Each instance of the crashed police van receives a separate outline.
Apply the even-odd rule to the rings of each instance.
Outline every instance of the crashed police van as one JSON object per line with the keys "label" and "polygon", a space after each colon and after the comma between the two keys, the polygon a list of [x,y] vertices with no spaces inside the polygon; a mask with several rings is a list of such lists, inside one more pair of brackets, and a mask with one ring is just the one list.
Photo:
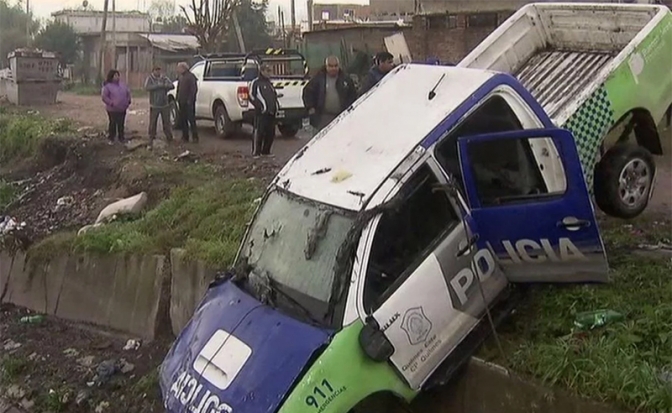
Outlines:
{"label": "crashed police van", "polygon": [[[575,136],[569,130],[557,127],[541,103],[511,74],[474,68],[408,64],[401,65],[314,138],[287,163],[268,188],[246,232],[233,269],[211,284],[191,320],[179,335],[161,367],[160,382],[166,408],[169,413],[328,413],[369,412],[368,403],[382,398],[409,403],[420,391],[445,383],[472,354],[496,323],[510,312],[516,282],[607,282],[608,266]],[[641,70],[638,84],[645,83]]]}
{"label": "crashed police van", "polygon": [[213,283],[190,322],[180,334],[161,368],[161,384],[168,412],[282,412],[348,412],[371,395],[388,392],[408,401],[427,386],[444,382],[473,350],[488,307],[496,317],[504,312],[509,282],[556,282],[607,281],[605,252],[571,132],[555,128],[535,100],[512,76],[479,70],[425,65],[404,65],[313,139],[279,173],[265,195],[241,245],[235,270]]}

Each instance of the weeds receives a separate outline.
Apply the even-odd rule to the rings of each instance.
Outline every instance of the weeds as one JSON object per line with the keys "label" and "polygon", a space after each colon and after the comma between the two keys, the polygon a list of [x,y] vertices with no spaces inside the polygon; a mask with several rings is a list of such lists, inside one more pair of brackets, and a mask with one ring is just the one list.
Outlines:
{"label": "weeds", "polygon": [[0,115],[0,162],[4,162],[18,158],[26,158],[34,155],[37,150],[42,139],[50,135],[58,133],[65,133],[71,130],[73,125],[71,121],[66,119],[52,120],[48,120],[35,114],[18,114],[6,113]]}
{"label": "weeds", "polygon": [[14,380],[28,369],[29,362],[25,359],[13,356],[8,356],[1,360],[0,361],[0,369],[2,380],[0,381],[6,382],[10,382]]}
{"label": "weeds", "polygon": [[148,253],[167,252],[170,248],[185,247],[190,257],[203,260],[211,265],[226,265],[232,262],[245,227],[254,209],[253,202],[260,194],[261,188],[254,182],[246,180],[216,180],[196,188],[181,187],[174,190],[170,197],[136,221],[113,223],[90,231],[72,240],[72,248],[74,252],[118,253]]}
{"label": "weeds", "polygon": [[[616,404],[622,407],[644,412],[672,412],[672,385],[667,377],[672,371],[672,331],[669,326],[672,315],[672,265],[669,260],[632,254],[631,250],[641,243],[657,243],[670,234],[670,224],[641,219],[629,225],[612,220],[603,225],[611,266],[612,283],[604,285],[535,286],[513,316],[499,330],[506,352],[506,360],[502,360],[492,343],[487,343],[482,352],[483,357],[496,359],[516,371],[538,377],[548,383],[562,386],[587,397]],[[573,331],[573,322],[577,313],[606,308],[625,314],[625,321],[584,333]]]}
{"label": "weeds", "polygon": [[[71,93],[83,96],[96,96],[101,94],[101,87],[90,84],[77,83],[68,86],[65,90]],[[147,92],[141,89],[132,89],[131,93],[133,97],[143,96],[147,94]]]}
{"label": "weeds", "polygon": [[18,194],[16,193],[18,192],[16,188],[10,184],[1,179],[0,180],[0,213],[9,205],[12,203]]}

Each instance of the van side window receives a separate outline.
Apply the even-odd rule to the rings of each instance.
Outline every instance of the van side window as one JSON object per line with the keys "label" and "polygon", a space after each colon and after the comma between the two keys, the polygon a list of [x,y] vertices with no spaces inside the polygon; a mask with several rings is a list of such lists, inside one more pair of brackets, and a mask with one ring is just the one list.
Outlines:
{"label": "van side window", "polygon": [[[470,142],[467,147],[472,172],[474,176],[476,191],[482,207],[502,205],[514,202],[527,201],[551,196],[562,195],[565,191],[567,185],[563,166],[552,140],[548,138],[535,138],[531,139],[521,138]],[[533,147],[539,155],[539,160],[534,156]]]}
{"label": "van side window", "polygon": [[437,188],[439,181],[429,167],[425,165],[415,173],[402,189],[403,200],[398,207],[384,212],[376,230],[368,264],[364,290],[364,308],[369,314],[379,307],[425,259],[439,243],[460,221],[445,192]]}
{"label": "van side window", "polygon": [[458,184],[462,189],[462,175],[459,162],[457,143],[458,138],[463,137],[491,133],[495,133],[519,130],[523,129],[522,124],[515,113],[508,104],[505,99],[500,96],[493,96],[478,108],[463,121],[438,144],[435,153],[437,160],[447,173],[452,174],[456,179]]}

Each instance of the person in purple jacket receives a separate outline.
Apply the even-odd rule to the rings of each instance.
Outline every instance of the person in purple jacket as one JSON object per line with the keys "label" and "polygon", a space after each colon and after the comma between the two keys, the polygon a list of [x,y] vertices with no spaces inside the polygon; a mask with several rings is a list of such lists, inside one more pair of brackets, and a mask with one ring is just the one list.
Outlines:
{"label": "person in purple jacket", "polygon": [[122,144],[125,140],[124,133],[124,129],[126,113],[131,103],[131,94],[127,85],[120,81],[120,72],[114,69],[109,71],[101,92],[102,100],[105,104],[109,120],[108,138],[112,144],[117,138]]}

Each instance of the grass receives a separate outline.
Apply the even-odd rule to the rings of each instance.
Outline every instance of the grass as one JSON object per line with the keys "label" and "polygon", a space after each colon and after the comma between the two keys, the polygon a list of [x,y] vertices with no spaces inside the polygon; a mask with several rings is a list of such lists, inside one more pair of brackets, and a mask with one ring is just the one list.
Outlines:
{"label": "grass", "polygon": [[14,356],[8,356],[0,360],[0,377],[2,378],[1,382],[10,382],[14,380],[27,370],[29,363],[26,359],[21,358]]}
{"label": "grass", "polygon": [[18,194],[18,192],[16,188],[0,178],[0,213],[15,199]]}
{"label": "grass", "polygon": [[202,260],[212,266],[225,266],[231,263],[236,253],[246,225],[254,210],[254,200],[260,196],[262,189],[256,181],[232,179],[216,179],[199,187],[182,187],[174,189],[170,197],[135,221],[115,222],[92,230],[78,237],[72,232],[48,238],[33,247],[30,252],[34,256],[48,257],[52,252],[67,249],[77,253],[87,252],[98,253],[166,253],[170,248],[185,247],[189,258]]}
{"label": "grass", "polygon": [[[481,355],[486,358],[492,358],[518,372],[535,376],[550,384],[567,388],[585,397],[608,402],[623,408],[641,412],[672,413],[672,384],[666,376],[672,377],[672,265],[671,259],[632,254],[631,250],[641,243],[669,242],[670,224],[640,219],[629,225],[612,221],[603,227],[614,281],[607,285],[534,286],[516,313],[499,331],[506,356],[500,355],[492,341],[486,344]],[[624,321],[586,332],[574,331],[573,322],[578,312],[610,308],[626,316]]]}
{"label": "grass", "polygon": [[36,153],[42,140],[48,136],[63,133],[67,133],[73,129],[73,125],[71,121],[67,119],[60,119],[56,120],[46,119],[36,114],[26,113],[27,114],[12,113],[5,110],[0,116],[0,162],[5,162],[17,159],[30,157]]}

